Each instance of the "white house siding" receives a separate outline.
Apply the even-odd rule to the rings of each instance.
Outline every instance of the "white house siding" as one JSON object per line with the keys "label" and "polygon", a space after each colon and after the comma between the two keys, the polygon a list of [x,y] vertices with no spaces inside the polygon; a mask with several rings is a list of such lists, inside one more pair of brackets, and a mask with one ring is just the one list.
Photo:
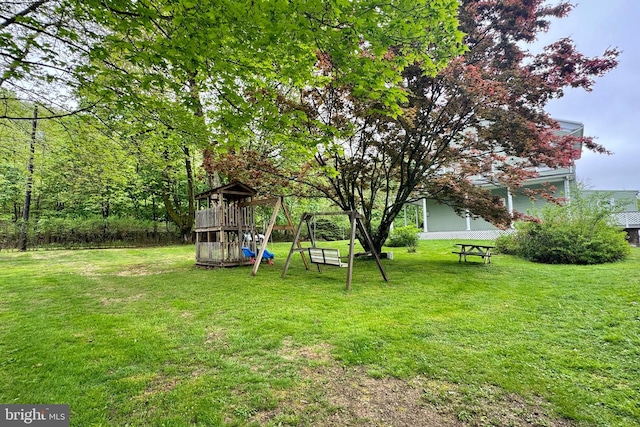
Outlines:
{"label": "white house siding", "polygon": [[[421,229],[423,234],[442,232],[494,231],[500,230],[488,221],[481,218],[475,218],[457,215],[453,209],[446,205],[440,204],[431,199],[426,199],[427,218],[426,225],[422,219],[423,215],[417,212],[412,219],[417,218],[417,225]],[[540,199],[533,201],[521,190],[511,195],[512,210],[533,215],[538,210],[546,203],[544,199]],[[508,206],[509,200],[509,196],[507,188],[494,188],[492,192],[500,197],[504,200],[505,206]],[[554,197],[563,197],[563,181],[551,182],[558,189],[553,193]],[[420,200],[414,204],[421,210],[425,204]],[[528,187],[532,189],[538,189],[542,186],[539,184]]]}
{"label": "white house siding", "polygon": [[[492,240],[500,235],[514,231],[512,229],[501,230],[481,218],[467,220],[466,218],[455,214],[454,210],[448,206],[439,204],[432,200],[426,199],[426,203],[421,201],[415,204],[421,209],[426,205],[428,214],[426,226],[422,220],[424,216],[422,212],[415,212],[414,219],[418,219],[417,224],[421,229],[420,240],[458,239]],[[640,211],[638,211],[637,192],[633,191],[618,191],[614,192],[603,192],[610,196],[612,202],[623,202],[625,211],[614,215],[614,219],[620,226],[626,230],[630,237],[630,243],[638,245],[639,240],[638,235],[640,227]],[[532,201],[520,191],[511,197],[513,209],[520,212],[535,215],[547,202],[543,199]],[[561,197],[565,196],[561,181],[553,184],[557,187],[554,197]],[[496,189],[492,191],[506,200],[507,193],[505,189]],[[599,191],[589,191],[584,193],[586,197]]]}

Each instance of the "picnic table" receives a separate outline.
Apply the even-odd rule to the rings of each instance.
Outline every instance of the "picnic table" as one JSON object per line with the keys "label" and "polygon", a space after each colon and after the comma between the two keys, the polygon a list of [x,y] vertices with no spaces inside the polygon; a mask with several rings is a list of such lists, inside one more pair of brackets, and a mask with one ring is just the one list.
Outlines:
{"label": "picnic table", "polygon": [[461,248],[457,251],[451,252],[459,255],[459,263],[464,258],[465,263],[467,260],[467,256],[477,256],[482,257],[485,263],[491,263],[491,250],[496,246],[491,246],[478,244],[468,243],[459,243],[455,244]]}

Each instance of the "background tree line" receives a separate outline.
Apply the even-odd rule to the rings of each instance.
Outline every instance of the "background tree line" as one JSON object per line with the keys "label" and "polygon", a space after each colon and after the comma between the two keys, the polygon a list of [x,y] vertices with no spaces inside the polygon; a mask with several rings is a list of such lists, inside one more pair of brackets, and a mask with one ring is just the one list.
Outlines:
{"label": "background tree line", "polygon": [[[158,164],[168,168],[172,166],[165,158],[159,159],[151,151],[142,149],[136,141],[111,134],[100,122],[90,115],[75,115],[53,120],[42,120],[37,122],[34,154],[31,163],[33,167],[31,206],[31,214],[28,226],[30,245],[103,245],[118,242],[141,244],[172,242],[179,241],[179,230],[168,216],[163,203],[163,182],[168,182],[176,200],[186,200],[186,180],[179,167],[164,176]],[[4,247],[18,247],[19,231],[22,223],[30,152],[32,122],[27,120],[3,120],[0,126],[0,182],[3,189],[0,193],[0,220]],[[14,101],[11,114],[24,114],[36,104]]]}

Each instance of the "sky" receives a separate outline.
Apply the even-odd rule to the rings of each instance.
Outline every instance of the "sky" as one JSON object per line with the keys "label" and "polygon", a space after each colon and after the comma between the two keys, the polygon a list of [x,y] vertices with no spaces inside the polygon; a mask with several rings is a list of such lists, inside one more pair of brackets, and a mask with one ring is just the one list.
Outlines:
{"label": "sky", "polygon": [[581,159],[576,162],[577,179],[589,189],[602,190],[640,190],[640,0],[573,0],[577,4],[568,17],[553,20],[549,32],[539,38],[539,42],[545,45],[564,37],[572,37],[579,51],[588,56],[599,56],[609,47],[615,47],[622,51],[617,68],[597,80],[591,92],[578,89],[566,89],[564,97],[550,102],[546,110],[555,118],[584,123],[585,136],[595,136],[597,142],[615,154],[609,156],[584,150]]}

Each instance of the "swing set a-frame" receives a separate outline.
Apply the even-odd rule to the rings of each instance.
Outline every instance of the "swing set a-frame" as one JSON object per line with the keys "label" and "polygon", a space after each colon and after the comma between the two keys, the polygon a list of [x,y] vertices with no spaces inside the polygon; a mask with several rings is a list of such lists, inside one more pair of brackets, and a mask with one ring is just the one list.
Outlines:
{"label": "swing set a-frame", "polygon": [[[195,213],[196,237],[196,265],[213,268],[230,267],[253,264],[252,275],[256,275],[262,260],[266,258],[272,259],[273,255],[266,250],[273,230],[294,230],[293,221],[282,196],[254,199],[257,191],[242,183],[236,181],[207,191],[197,195],[199,208]],[[309,262],[316,264],[320,273],[322,265],[347,267],[347,291],[351,288],[355,238],[358,228],[372,250],[364,255],[373,255],[384,280],[388,280],[377,253],[359,214],[355,211],[304,213],[295,233],[295,237],[285,264],[282,275],[284,279],[294,252],[300,253],[305,268],[309,270],[310,266],[304,254],[309,254]],[[318,248],[310,222],[318,216],[330,216],[332,215],[349,215],[351,227],[348,262],[343,262],[338,249]],[[271,218],[263,235],[258,235],[255,220],[255,206],[273,207]],[[302,228],[305,223],[310,237],[312,247],[303,247],[300,240]],[[281,209],[287,221],[285,225],[277,225],[276,220]],[[261,245],[256,244],[262,239]]]}
{"label": "swing set a-frame", "polygon": [[[356,211],[344,211],[342,212],[334,212],[304,213],[298,226],[297,226],[293,242],[283,269],[282,278],[284,278],[290,265],[291,259],[294,253],[300,253],[307,270],[311,269],[310,268],[304,255],[308,253],[310,262],[316,264],[319,272],[321,272],[321,266],[325,265],[339,267],[347,267],[346,290],[350,292],[352,279],[353,265],[355,255],[354,248],[356,236],[356,230],[359,230],[361,234],[366,240],[368,245],[371,250],[363,255],[373,255],[384,281],[389,281],[381,262],[380,257],[374,246],[372,241],[362,221],[362,216]],[[350,231],[349,252],[346,263],[342,261],[342,258],[338,249],[317,248],[316,241],[311,222],[318,216],[333,216],[335,215],[348,215],[350,220]],[[303,247],[300,240],[303,226],[305,223],[310,240],[311,247]]]}
{"label": "swing set a-frame", "polygon": [[[261,262],[265,254],[266,249],[273,230],[293,230],[294,228],[292,218],[283,197],[280,196],[252,201],[244,204],[246,206],[269,206],[273,208],[273,211],[268,225],[263,238],[262,244],[255,258],[255,259],[251,275],[256,276],[258,270]],[[286,225],[277,225],[276,222],[280,210],[282,210],[285,216],[287,223]],[[303,259],[306,267],[309,268],[306,259]],[[302,246],[298,242],[298,247]]]}

